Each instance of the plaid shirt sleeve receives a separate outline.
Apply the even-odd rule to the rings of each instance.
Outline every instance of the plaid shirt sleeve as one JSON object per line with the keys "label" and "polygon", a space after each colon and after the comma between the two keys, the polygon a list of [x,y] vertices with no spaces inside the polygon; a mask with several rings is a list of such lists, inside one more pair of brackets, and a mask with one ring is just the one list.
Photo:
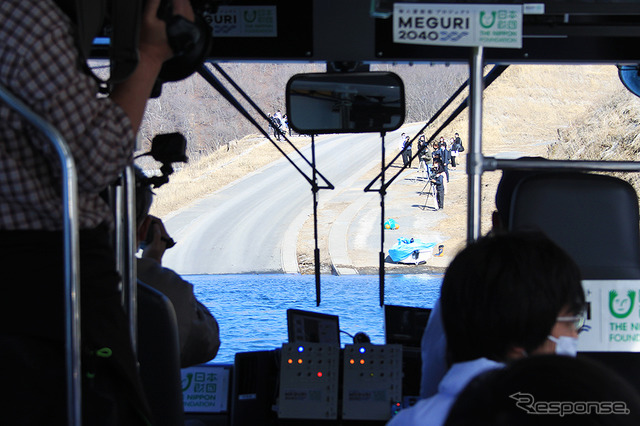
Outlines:
{"label": "plaid shirt sleeve", "polygon": [[[120,107],[107,98],[98,98],[95,80],[79,70],[79,60],[70,29],[70,20],[49,0],[3,0],[0,7],[0,82],[46,120],[56,126],[70,147],[77,167],[81,227],[92,227],[104,221],[110,221],[108,210],[98,194],[119,176],[124,166],[131,161],[135,143],[135,136],[127,116]],[[0,229],[59,229],[61,208],[55,205],[61,202],[58,194],[61,174],[56,153],[47,139],[4,105],[0,105]]]}

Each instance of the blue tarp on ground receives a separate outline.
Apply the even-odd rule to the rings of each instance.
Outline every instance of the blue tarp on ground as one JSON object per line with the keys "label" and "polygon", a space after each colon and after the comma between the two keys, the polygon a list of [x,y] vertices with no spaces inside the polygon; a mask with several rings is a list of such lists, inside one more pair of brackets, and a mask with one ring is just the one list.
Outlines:
{"label": "blue tarp on ground", "polygon": [[404,260],[416,252],[416,259],[419,253],[425,251],[432,250],[436,243],[432,242],[426,243],[418,239],[408,238],[403,237],[398,239],[398,242],[394,246],[389,249],[389,257],[395,262],[399,262]]}

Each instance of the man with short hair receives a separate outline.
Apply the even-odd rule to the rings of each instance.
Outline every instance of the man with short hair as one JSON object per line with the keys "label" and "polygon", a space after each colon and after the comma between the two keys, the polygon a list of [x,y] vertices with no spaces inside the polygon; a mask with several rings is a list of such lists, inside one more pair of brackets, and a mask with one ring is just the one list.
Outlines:
{"label": "man with short hair", "polygon": [[449,173],[448,164],[449,166],[451,160],[451,156],[450,152],[447,148],[446,142],[443,137],[442,139],[441,137],[439,148],[440,157],[442,161],[443,166],[446,177],[446,181],[449,182]]}
{"label": "man with short hair", "polygon": [[[446,337],[443,330],[439,301],[437,300],[424,332],[422,340],[422,370],[420,392],[420,398],[427,398],[437,393],[437,386],[446,372],[447,368],[445,357],[446,347]],[[496,208],[492,216],[492,228],[489,234],[495,234],[507,232],[511,198],[514,190],[520,180],[527,176],[538,173],[534,170],[510,169],[503,171],[495,196],[495,204]],[[521,159],[532,159],[544,161],[543,157],[525,157]]]}
{"label": "man with short hair", "polygon": [[412,148],[411,144],[410,137],[404,133],[402,133],[401,138],[400,148],[402,153],[403,165],[406,167],[411,167],[412,152]]}
{"label": "man with short hair", "polygon": [[402,411],[390,421],[389,425],[442,425],[459,392],[477,375],[491,369],[500,368],[511,360],[538,354],[560,353],[567,354],[566,347],[575,347],[577,336],[576,322],[585,305],[585,298],[577,265],[561,248],[540,233],[519,232],[485,237],[469,245],[455,257],[446,272],[441,289],[440,311],[447,342],[447,361],[451,366],[439,384],[437,393],[429,398],[421,400],[412,407]]}
{"label": "man with short hair", "polygon": [[464,147],[463,147],[461,138],[459,137],[459,133],[456,132],[454,137],[455,141],[455,142],[458,146],[458,150],[459,152],[463,152],[464,151]]}

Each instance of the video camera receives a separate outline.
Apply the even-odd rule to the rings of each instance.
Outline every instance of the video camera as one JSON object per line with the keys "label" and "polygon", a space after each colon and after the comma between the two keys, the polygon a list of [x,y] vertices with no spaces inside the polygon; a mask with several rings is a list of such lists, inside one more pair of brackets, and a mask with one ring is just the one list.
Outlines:
{"label": "video camera", "polygon": [[158,84],[181,80],[191,75],[205,60],[211,48],[212,42],[211,30],[203,15],[215,14],[222,0],[190,0],[194,13],[195,18],[194,22],[173,14],[172,0],[162,0],[156,16],[166,22],[166,30],[169,42],[174,54],[172,58],[165,62],[158,77]]}
{"label": "video camera", "polygon": [[[152,223],[150,224],[149,229],[146,236],[144,241],[140,245],[142,249],[151,244],[153,240],[155,233],[153,225],[154,222],[158,223],[156,219],[152,219]],[[165,242],[167,250],[172,248],[178,243],[170,237],[160,236],[161,240]]]}
{"label": "video camera", "polygon": [[186,155],[186,139],[181,133],[175,132],[176,133],[160,134],[155,136],[152,141],[151,150],[136,157],[137,158],[144,156],[150,156],[163,165],[159,168],[163,175],[159,176],[148,177],[147,180],[154,188],[158,188],[169,181],[169,175],[173,173],[173,163],[178,162],[186,163],[189,159]]}
{"label": "video camera", "polygon": [[[85,60],[89,58],[99,58],[110,59],[110,74],[108,82],[103,82],[103,91],[108,92],[111,84],[124,80],[132,74],[138,63],[138,43],[141,22],[146,0],[55,0],[59,7],[70,17],[76,28],[75,34],[81,57]],[[166,22],[167,34],[174,56],[164,63],[158,79],[158,83],[181,80],[192,74],[204,61],[211,48],[212,40],[211,29],[205,22],[204,15],[215,13],[223,0],[190,0],[195,16],[195,22],[173,15],[172,0],[161,0],[156,16]],[[103,44],[94,44],[95,37],[109,41]]]}
{"label": "video camera", "polygon": [[[162,164],[160,168],[162,176],[148,176],[138,167],[135,168],[136,178],[136,201],[138,204],[136,208],[138,214],[143,211],[147,213],[151,203],[153,193],[149,187],[158,188],[169,181],[169,175],[173,173],[172,163],[177,162],[187,162],[186,149],[186,140],[182,134],[178,133],[170,133],[168,134],[161,134],[154,137],[150,151],[135,157],[137,158],[149,155]],[[143,249],[153,242],[155,232],[152,222],[148,229],[147,234],[144,239],[139,245]],[[161,235],[160,239],[166,243],[166,250],[174,247],[177,243],[170,237]],[[157,223],[157,218],[152,220]]]}

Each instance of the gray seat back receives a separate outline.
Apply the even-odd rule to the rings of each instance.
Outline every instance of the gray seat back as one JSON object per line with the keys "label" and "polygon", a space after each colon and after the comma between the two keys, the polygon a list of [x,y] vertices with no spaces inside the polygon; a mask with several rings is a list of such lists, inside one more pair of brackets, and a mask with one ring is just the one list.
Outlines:
{"label": "gray seat back", "polygon": [[565,172],[567,173],[541,173],[525,178],[516,186],[512,200],[509,223],[511,229],[533,228],[541,230],[570,254],[580,267],[583,279],[640,279],[640,241],[638,199],[634,189],[627,182],[608,176],[583,173]]}

